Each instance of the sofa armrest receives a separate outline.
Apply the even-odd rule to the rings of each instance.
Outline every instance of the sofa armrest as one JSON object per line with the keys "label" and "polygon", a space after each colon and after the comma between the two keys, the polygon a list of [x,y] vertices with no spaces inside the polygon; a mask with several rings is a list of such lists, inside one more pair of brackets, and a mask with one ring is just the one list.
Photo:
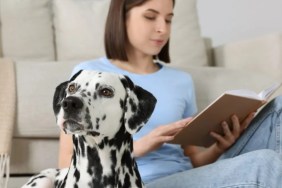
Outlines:
{"label": "sofa armrest", "polygon": [[259,37],[243,41],[231,43],[214,48],[213,53],[215,61],[215,65],[234,69],[243,69],[247,70],[256,71],[281,80],[282,76],[281,72],[282,68],[282,33],[275,33],[268,35]]}

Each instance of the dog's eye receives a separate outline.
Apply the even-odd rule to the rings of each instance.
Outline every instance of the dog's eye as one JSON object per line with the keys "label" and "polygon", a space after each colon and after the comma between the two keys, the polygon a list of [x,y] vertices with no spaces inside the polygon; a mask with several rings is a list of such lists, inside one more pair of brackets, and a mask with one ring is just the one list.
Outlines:
{"label": "dog's eye", "polygon": [[76,91],[76,87],[75,84],[71,84],[70,86],[69,84],[68,91],[70,93],[74,93]]}
{"label": "dog's eye", "polygon": [[101,96],[108,97],[113,97],[113,93],[114,94],[113,90],[112,90],[108,88],[105,88],[101,89],[99,93],[100,93]]}

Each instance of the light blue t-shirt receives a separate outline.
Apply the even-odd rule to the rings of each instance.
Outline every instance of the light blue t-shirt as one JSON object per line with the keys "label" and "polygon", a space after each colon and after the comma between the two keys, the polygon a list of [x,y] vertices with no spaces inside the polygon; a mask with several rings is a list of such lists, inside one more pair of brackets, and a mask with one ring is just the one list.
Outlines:
{"label": "light blue t-shirt", "polygon": [[[158,62],[160,69],[156,72],[144,75],[132,73],[119,68],[110,62],[107,58],[104,57],[99,59],[87,61],[79,64],[73,70],[72,75],[73,75],[80,70],[94,70],[110,72],[126,75],[137,85],[138,85],[150,92],[157,98],[157,104],[151,117],[145,126],[137,133],[133,137],[135,141],[147,134],[152,130],[161,125],[165,125],[187,117],[193,116],[197,110],[194,87],[191,76],[187,73],[164,65]],[[168,144],[164,144],[161,148],[148,154],[147,155],[136,159],[143,182],[147,183],[155,179],[186,170],[191,169],[192,166],[189,160],[184,154],[182,148],[178,145]]]}

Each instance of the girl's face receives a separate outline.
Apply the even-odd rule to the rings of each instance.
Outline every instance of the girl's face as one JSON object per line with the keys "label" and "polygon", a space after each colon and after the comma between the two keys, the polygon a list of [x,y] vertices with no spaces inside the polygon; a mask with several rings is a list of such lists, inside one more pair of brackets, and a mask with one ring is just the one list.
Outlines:
{"label": "girl's face", "polygon": [[171,22],[173,15],[173,0],[149,0],[140,6],[134,7],[128,11],[126,20],[126,24],[127,34],[129,42],[128,46],[129,53],[141,53],[141,55],[150,55],[150,56],[159,54],[159,53],[163,47],[167,42],[169,38],[171,30]]}

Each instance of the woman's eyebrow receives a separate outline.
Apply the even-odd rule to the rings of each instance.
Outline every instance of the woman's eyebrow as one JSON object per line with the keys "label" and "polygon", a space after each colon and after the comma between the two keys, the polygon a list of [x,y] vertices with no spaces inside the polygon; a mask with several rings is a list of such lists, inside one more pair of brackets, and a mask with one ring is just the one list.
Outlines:
{"label": "woman's eyebrow", "polygon": [[[155,13],[158,14],[159,14],[159,11],[158,11],[154,9],[148,9],[145,11],[150,11]],[[175,14],[171,13],[168,13],[167,16],[173,16]]]}

